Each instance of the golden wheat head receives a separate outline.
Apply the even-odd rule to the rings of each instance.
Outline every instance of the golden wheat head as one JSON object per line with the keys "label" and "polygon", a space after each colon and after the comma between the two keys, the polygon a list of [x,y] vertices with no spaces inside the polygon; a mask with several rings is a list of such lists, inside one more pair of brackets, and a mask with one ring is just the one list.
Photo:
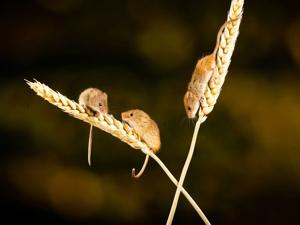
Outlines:
{"label": "golden wheat head", "polygon": [[217,99],[220,94],[222,86],[225,80],[231,60],[237,38],[239,33],[239,29],[242,17],[243,10],[244,0],[232,0],[229,12],[228,11],[227,21],[232,21],[232,23],[228,23],[225,28],[221,36],[220,45],[216,55],[217,62],[218,72],[216,77],[212,77],[206,90],[205,95],[205,99],[201,105],[201,109],[199,111],[199,117],[206,117],[213,109],[213,108],[216,103]]}
{"label": "golden wheat head", "polygon": [[135,133],[131,127],[124,123],[119,121],[109,114],[102,114],[98,117],[90,116],[83,107],[76,102],[53,90],[46,85],[39,82],[40,81],[35,80],[34,82],[26,81],[30,88],[35,91],[37,95],[38,95],[50,103],[56,106],[61,109],[65,112],[74,117],[90,124],[118,138],[132,147],[136,149],[140,149],[146,154],[148,154],[150,150],[148,146],[141,140],[140,136]]}

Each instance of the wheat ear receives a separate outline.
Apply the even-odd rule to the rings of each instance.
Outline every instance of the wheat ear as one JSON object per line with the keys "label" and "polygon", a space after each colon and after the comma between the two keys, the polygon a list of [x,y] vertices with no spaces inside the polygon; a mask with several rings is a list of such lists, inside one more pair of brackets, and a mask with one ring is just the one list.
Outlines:
{"label": "wheat ear", "polygon": [[[178,182],[176,179],[164,164],[150,149],[133,130],[133,129],[126,124],[119,121],[109,114],[102,114],[98,117],[90,116],[81,105],[69,99],[60,93],[53,90],[46,85],[39,82],[36,79],[34,82],[26,81],[30,88],[35,91],[37,95],[38,95],[50,103],[56,106],[61,109],[65,112],[74,117],[90,124],[116,137],[127,144],[136,149],[140,149],[144,154],[148,155],[154,159],[159,165],[163,170],[172,182],[177,186]],[[201,217],[205,217],[203,213],[197,204],[189,194],[183,187],[181,190],[183,194]]]}
{"label": "wheat ear", "polygon": [[[231,61],[231,57],[233,53],[235,45],[239,32],[239,27],[241,22],[244,2],[244,0],[232,0],[230,8],[227,19],[228,21],[232,21],[232,23],[227,23],[222,34],[219,48],[216,56],[218,72],[216,77],[212,77],[206,89],[205,94],[205,98],[201,105],[199,112],[199,117],[195,127],[192,140],[188,154],[183,168],[181,174],[179,181],[167,221],[166,225],[171,225],[174,217],[178,202],[182,186],[190,164],[193,154],[198,133],[200,126],[206,119],[208,114],[212,111],[215,104],[219,95],[223,84]],[[205,224],[208,225],[211,223],[207,220],[204,220]]]}

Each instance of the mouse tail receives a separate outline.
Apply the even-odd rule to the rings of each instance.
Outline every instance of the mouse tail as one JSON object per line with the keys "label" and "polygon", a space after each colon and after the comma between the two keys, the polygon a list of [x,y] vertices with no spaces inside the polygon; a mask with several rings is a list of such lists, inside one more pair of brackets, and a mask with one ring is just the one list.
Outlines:
{"label": "mouse tail", "polygon": [[215,47],[213,51],[213,55],[216,56],[220,45],[221,39],[221,37],[226,26],[231,23],[236,21],[242,18],[242,12],[237,18],[233,19],[231,19],[225,22],[221,27],[218,32],[216,42]]}
{"label": "mouse tail", "polygon": [[138,173],[139,174],[136,174],[135,169],[134,167],[132,170],[132,176],[133,178],[137,178],[141,177],[147,166],[149,159],[149,155],[147,154],[144,161],[143,165],[141,169]]}
{"label": "mouse tail", "polygon": [[90,128],[89,136],[88,147],[88,163],[91,168],[91,157],[92,143],[92,137],[93,129],[93,125],[91,125]]}

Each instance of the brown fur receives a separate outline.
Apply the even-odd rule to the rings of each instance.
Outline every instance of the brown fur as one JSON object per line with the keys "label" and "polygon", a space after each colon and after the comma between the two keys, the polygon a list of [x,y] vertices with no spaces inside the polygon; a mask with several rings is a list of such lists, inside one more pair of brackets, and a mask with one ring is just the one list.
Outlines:
{"label": "brown fur", "polygon": [[[95,116],[99,116],[100,113],[108,113],[107,94],[98,89],[94,88],[88,88],[81,93],[79,97],[79,104],[85,108],[90,115]],[[93,131],[93,127],[91,124],[90,128],[88,146],[88,162],[91,167],[91,155],[92,141]]]}
{"label": "brown fur", "polygon": [[192,76],[191,80],[188,85],[188,89],[184,97],[184,105],[188,118],[195,118],[196,114],[199,109],[200,105],[203,100],[205,91],[208,85],[208,83],[211,78],[216,76],[218,72],[216,62],[216,56],[220,43],[221,35],[226,25],[233,21],[226,21],[219,30],[217,37],[216,44],[213,53],[202,58],[197,62],[195,69]]}
{"label": "brown fur", "polygon": [[98,113],[108,113],[107,94],[98,89],[94,88],[88,88],[81,93],[79,97],[79,104],[88,109],[88,110],[91,113],[97,114]]}
{"label": "brown fur", "polygon": [[151,149],[155,154],[158,150],[159,150],[161,145],[159,128],[154,120],[152,120],[148,114],[141,110],[135,109],[136,110],[131,110],[122,113],[122,120],[129,124],[134,130]]}

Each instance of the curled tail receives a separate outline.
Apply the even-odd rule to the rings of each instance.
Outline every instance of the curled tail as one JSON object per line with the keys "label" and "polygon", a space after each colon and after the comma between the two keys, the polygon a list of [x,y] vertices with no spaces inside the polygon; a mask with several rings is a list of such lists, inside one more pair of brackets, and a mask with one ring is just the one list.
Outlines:
{"label": "curled tail", "polygon": [[132,176],[133,178],[137,178],[141,177],[141,176],[145,170],[147,166],[149,159],[149,155],[147,154],[144,161],[143,165],[141,169],[138,173],[139,174],[136,174],[135,169],[134,167],[132,170]]}

